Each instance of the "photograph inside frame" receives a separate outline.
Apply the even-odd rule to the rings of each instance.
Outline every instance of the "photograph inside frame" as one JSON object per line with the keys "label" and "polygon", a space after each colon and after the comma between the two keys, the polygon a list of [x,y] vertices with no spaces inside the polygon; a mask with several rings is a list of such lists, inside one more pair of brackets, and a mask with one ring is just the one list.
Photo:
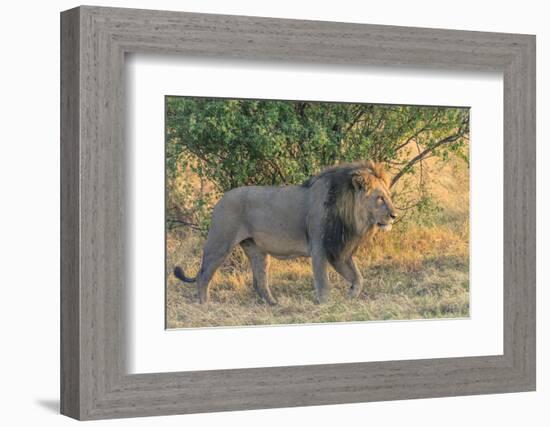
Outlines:
{"label": "photograph inside frame", "polygon": [[469,317],[470,299],[469,260],[470,172],[470,109],[466,107],[401,105],[280,100],[237,99],[165,96],[165,172],[166,328],[222,327]]}

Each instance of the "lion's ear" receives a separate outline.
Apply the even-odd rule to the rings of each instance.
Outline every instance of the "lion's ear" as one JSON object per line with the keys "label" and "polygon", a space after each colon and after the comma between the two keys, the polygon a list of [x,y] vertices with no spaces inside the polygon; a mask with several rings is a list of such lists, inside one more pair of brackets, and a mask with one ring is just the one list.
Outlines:
{"label": "lion's ear", "polygon": [[365,177],[360,173],[355,172],[352,176],[352,184],[355,190],[366,190],[366,186]]}

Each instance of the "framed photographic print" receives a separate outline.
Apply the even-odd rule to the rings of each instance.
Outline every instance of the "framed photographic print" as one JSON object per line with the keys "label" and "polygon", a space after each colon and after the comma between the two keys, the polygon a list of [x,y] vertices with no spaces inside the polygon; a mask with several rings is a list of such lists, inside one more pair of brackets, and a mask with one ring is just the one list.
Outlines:
{"label": "framed photographic print", "polygon": [[62,167],[61,412],[79,420],[525,391],[535,388],[535,36],[82,6],[61,14],[61,153]]}

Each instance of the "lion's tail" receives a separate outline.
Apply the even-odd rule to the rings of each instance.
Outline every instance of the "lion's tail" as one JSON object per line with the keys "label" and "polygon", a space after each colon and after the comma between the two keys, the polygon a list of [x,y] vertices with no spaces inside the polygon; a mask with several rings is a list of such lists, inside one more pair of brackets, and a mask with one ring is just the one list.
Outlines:
{"label": "lion's tail", "polygon": [[192,278],[186,276],[182,268],[178,266],[177,265],[174,269],[174,275],[179,279],[184,282],[188,283],[192,283],[196,282],[198,275]]}

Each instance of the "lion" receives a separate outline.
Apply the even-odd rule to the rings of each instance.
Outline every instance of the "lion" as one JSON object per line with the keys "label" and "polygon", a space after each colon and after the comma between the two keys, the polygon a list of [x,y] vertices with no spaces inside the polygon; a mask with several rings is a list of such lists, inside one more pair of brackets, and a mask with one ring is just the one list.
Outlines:
{"label": "lion", "polygon": [[362,292],[363,278],[353,259],[362,240],[380,230],[389,231],[397,216],[389,191],[391,180],[381,164],[369,161],[360,163],[343,164],[329,168],[310,178],[300,185],[276,186],[248,186],[235,188],[225,193],[213,209],[212,220],[204,248],[200,270],[195,277],[189,278],[178,265],[174,270],[175,276],[184,282],[197,284],[199,302],[203,304],[209,301],[209,285],[214,274],[235,246],[240,245],[249,259],[253,274],[253,286],[261,298],[270,306],[277,303],[269,288],[268,271],[270,256],[280,259],[290,259],[298,257],[311,257],[316,299],[319,304],[328,301],[329,288],[327,270],[329,263],[350,285],[349,296],[355,298]]}

